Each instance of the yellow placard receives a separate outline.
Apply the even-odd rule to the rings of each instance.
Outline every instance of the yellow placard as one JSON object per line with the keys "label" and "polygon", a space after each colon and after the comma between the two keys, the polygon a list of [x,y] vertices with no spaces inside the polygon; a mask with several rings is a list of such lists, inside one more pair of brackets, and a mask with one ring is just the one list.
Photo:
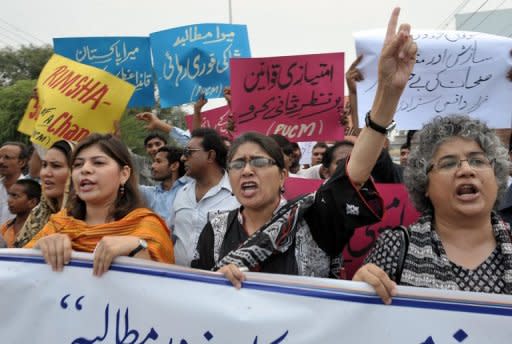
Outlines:
{"label": "yellow placard", "polygon": [[27,113],[20,124],[19,130],[30,130],[30,109],[37,109],[36,114],[31,116],[37,118],[31,134],[31,141],[46,148],[50,147],[53,142],[64,139],[76,142],[94,132],[103,133],[114,132],[114,122],[120,119],[135,89],[133,85],[114,76],[103,70],[76,62],[56,54],[54,54],[42,70],[37,83],[39,99],[39,104],[29,104]]}
{"label": "yellow placard", "polygon": [[35,98],[31,98],[28,104],[24,114],[18,126],[18,131],[27,135],[31,136],[33,133],[39,112],[40,108],[39,107],[39,101]]}

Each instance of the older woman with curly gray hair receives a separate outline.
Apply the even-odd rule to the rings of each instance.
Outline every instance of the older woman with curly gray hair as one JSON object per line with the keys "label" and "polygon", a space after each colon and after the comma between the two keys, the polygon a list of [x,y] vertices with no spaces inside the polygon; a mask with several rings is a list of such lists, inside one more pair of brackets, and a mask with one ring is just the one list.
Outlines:
{"label": "older woman with curly gray hair", "polygon": [[366,260],[366,264],[357,271],[353,279],[370,283],[386,304],[390,303],[397,284],[420,287],[508,294],[512,293],[512,242],[509,228],[495,212],[499,200],[506,188],[509,164],[507,151],[495,133],[482,122],[460,115],[437,117],[423,127],[416,138],[417,144],[413,146],[404,173],[404,180],[412,202],[423,213],[419,220],[408,228],[405,237],[400,230],[390,230],[381,235]]}

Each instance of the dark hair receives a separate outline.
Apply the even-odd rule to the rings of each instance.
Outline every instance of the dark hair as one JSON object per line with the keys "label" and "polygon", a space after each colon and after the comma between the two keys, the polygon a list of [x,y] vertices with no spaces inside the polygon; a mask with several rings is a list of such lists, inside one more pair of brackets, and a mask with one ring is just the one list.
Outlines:
{"label": "dark hair", "polygon": [[71,167],[72,156],[74,145],[72,142],[65,140],[59,140],[54,143],[49,149],[56,149],[60,151],[65,156],[68,167]]}
{"label": "dark hair", "polygon": [[322,160],[322,164],[325,168],[329,168],[332,162],[334,153],[335,152],[337,148],[344,146],[354,147],[354,143],[350,141],[346,140],[342,140],[344,141],[338,141],[332,146],[327,148],[327,149],[323,156]]}
{"label": "dark hair", "polygon": [[407,144],[407,142],[405,143],[400,146],[400,150],[405,149],[410,149],[410,145]]}
{"label": "dark hair", "polygon": [[164,145],[167,145],[167,139],[162,135],[158,133],[152,133],[148,135],[147,135],[144,140],[144,146],[146,147],[148,142],[151,140],[156,138],[164,142]]}
{"label": "dark hair", "polygon": [[28,199],[36,199],[38,203],[39,203],[41,196],[41,188],[40,184],[36,181],[29,179],[20,179],[15,182],[15,184],[21,185],[24,189],[24,193],[26,194]]}
{"label": "dark hair", "polygon": [[248,143],[252,143],[256,144],[262,148],[276,163],[279,169],[285,169],[283,154],[281,148],[274,139],[257,132],[246,132],[235,139],[229,151],[228,156],[228,162],[230,162],[238,149],[242,144]]}
{"label": "dark hair", "polygon": [[213,150],[216,154],[215,155],[215,159],[217,163],[221,168],[225,168],[226,164],[227,148],[218,132],[211,128],[198,128],[192,131],[191,136],[192,137],[202,138],[202,142],[201,145],[205,151]]}
{"label": "dark hair", "polygon": [[[139,194],[137,176],[134,169],[130,154],[126,146],[117,138],[110,134],[101,134],[93,133],[79,142],[74,152],[72,159],[73,164],[80,152],[89,147],[97,145],[101,151],[117,162],[120,168],[127,166],[130,168],[131,172],[127,181],[124,185],[124,193],[118,192],[116,200],[109,214],[115,220],[119,220],[135,209],[145,206]],[[69,203],[68,208],[69,213],[74,217],[81,220],[85,220],[86,211],[85,202],[74,193]]]}
{"label": "dark hair", "polygon": [[418,130],[409,130],[407,131],[406,142],[407,148],[410,148],[411,146],[411,142],[414,135]]}
{"label": "dark hair", "polygon": [[19,147],[20,148],[20,152],[18,158],[18,159],[26,161],[24,162],[26,163],[30,157],[28,148],[27,147],[24,143],[17,141],[7,141],[0,145],[0,148],[10,145]]}
{"label": "dark hair", "polygon": [[296,142],[290,142],[290,143],[295,151],[295,149],[300,149],[300,147],[298,143]]}
{"label": "dark hair", "polygon": [[312,150],[316,149],[317,148],[322,148],[327,149],[328,147],[326,143],[322,141],[317,142],[313,147]]}
{"label": "dark hair", "polygon": [[283,154],[287,155],[287,156],[293,153],[293,147],[291,143],[287,138],[282,135],[276,134],[271,134],[273,135],[268,136],[273,139],[281,148]]}
{"label": "dark hair", "polygon": [[175,162],[179,162],[179,166],[178,173],[179,177],[183,176],[185,173],[185,169],[184,164],[181,160],[181,157],[183,153],[183,149],[178,147],[174,147],[164,146],[158,149],[157,153],[162,152],[166,153],[166,158],[168,162],[168,166]]}
{"label": "dark hair", "polygon": [[508,151],[509,153],[512,152],[512,134],[511,132],[509,136]]}

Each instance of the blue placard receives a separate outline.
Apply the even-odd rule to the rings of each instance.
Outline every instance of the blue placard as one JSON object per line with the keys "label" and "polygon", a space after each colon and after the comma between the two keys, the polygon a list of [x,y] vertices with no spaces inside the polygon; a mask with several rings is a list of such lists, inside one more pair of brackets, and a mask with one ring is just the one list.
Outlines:
{"label": "blue placard", "polygon": [[223,87],[229,86],[229,62],[231,57],[250,57],[250,52],[247,29],[246,25],[216,24],[210,23],[184,26],[150,34],[150,38],[156,76],[159,89],[161,106],[166,107],[192,102],[203,92],[207,98],[223,97]]}
{"label": "blue placard", "polygon": [[136,86],[136,89],[127,107],[151,107],[155,104],[154,93],[154,85],[148,37],[82,37],[80,38],[53,38],[55,53],[65,56],[78,62],[103,69],[120,78]]}

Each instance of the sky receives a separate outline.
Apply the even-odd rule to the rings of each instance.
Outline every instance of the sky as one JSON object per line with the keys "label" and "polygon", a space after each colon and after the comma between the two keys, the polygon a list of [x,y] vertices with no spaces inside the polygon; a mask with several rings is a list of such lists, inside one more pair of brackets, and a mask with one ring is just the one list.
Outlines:
{"label": "sky", "polygon": [[[385,26],[392,8],[397,5],[402,8],[401,21],[410,23],[414,28],[435,29],[448,18],[464,3],[461,13],[470,13],[478,9],[489,10],[512,7],[512,0],[438,0],[420,1],[358,0],[354,1],[338,0],[316,0],[312,1],[298,0],[231,0],[232,23],[248,25],[252,57],[258,57],[345,51],[347,63],[355,58],[353,32]],[[212,22],[229,22],[229,0],[188,0],[184,1],[166,0],[89,0],[85,1],[63,0],[3,0],[0,16],[0,47],[10,44],[52,42],[52,37],[105,36],[146,36],[153,32],[183,25]],[[448,29],[454,28],[454,19],[448,24]]]}

